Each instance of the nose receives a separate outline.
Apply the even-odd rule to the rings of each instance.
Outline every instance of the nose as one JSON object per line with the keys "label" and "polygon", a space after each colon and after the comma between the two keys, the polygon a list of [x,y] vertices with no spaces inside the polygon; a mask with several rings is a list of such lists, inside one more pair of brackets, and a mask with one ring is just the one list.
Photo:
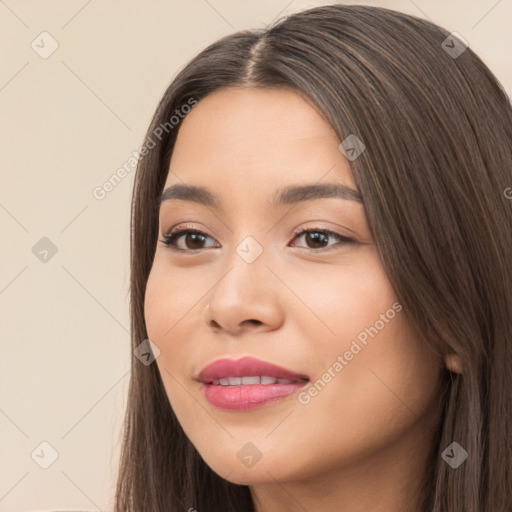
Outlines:
{"label": "nose", "polygon": [[282,325],[284,317],[283,310],[284,299],[279,296],[279,282],[263,261],[248,264],[244,260],[235,263],[214,287],[207,299],[208,304],[205,308],[204,315],[205,321],[210,328],[227,334],[239,336],[245,332],[254,331],[270,331],[278,328]]}

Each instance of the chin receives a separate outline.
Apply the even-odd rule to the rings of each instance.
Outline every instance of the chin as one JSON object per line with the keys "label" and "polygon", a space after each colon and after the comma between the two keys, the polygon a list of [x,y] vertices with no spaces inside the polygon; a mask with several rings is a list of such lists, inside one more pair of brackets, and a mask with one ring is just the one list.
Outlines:
{"label": "chin", "polygon": [[266,483],[274,483],[275,479],[280,480],[270,470],[270,474],[262,467],[256,469],[255,467],[251,468],[234,468],[227,466],[223,466],[221,471],[216,471],[212,468],[213,471],[222,478],[234,484],[241,485],[252,485]]}

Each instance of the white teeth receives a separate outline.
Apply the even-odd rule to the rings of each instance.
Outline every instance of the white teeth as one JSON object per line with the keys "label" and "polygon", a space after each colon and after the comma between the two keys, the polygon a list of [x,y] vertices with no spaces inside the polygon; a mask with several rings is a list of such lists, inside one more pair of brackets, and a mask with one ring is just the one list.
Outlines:
{"label": "white teeth", "polygon": [[248,377],[242,377],[241,380],[241,384],[246,385],[256,384],[260,384],[261,379],[260,378],[259,376],[252,376]]}
{"label": "white teeth", "polygon": [[247,385],[260,384],[268,385],[269,384],[291,384],[295,382],[293,380],[277,378],[268,376],[247,376],[243,377],[230,377],[217,379],[213,379],[212,384],[216,385],[229,386]]}

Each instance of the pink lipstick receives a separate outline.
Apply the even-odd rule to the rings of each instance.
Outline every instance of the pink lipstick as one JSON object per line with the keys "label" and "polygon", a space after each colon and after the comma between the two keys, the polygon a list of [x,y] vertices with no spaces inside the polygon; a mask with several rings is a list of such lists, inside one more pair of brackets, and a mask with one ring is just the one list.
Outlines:
{"label": "pink lipstick", "polygon": [[197,376],[197,380],[203,383],[203,389],[206,399],[214,406],[224,410],[237,411],[242,411],[254,409],[288,396],[295,393],[303,387],[310,379],[305,375],[296,373],[286,369],[267,362],[250,357],[244,357],[238,360],[230,359],[220,359],[206,366]]}

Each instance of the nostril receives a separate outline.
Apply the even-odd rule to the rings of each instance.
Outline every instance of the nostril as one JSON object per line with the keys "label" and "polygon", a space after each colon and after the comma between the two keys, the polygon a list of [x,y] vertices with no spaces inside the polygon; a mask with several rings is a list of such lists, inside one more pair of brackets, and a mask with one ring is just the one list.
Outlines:
{"label": "nostril", "polygon": [[212,326],[218,329],[221,327],[219,323],[216,321],[212,319],[213,320],[210,320]]}
{"label": "nostril", "polygon": [[246,322],[257,325],[261,325],[263,323],[260,321],[255,319],[252,319],[244,321]]}

